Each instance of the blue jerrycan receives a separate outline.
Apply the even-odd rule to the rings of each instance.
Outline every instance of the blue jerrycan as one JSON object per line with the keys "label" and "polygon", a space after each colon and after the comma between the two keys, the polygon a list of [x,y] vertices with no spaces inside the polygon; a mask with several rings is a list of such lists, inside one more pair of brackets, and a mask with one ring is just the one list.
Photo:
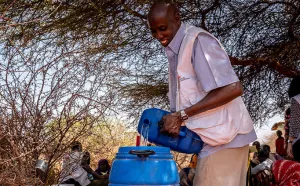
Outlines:
{"label": "blue jerrycan", "polygon": [[183,153],[191,154],[200,152],[203,146],[203,142],[199,136],[184,126],[181,127],[179,135],[175,137],[172,137],[164,133],[160,133],[161,126],[162,124],[161,120],[164,115],[170,114],[171,113],[164,110],[154,108],[144,110],[141,116],[138,127],[138,131],[144,138],[148,138],[148,141],[155,144],[159,146],[163,146],[168,147],[172,150]]}
{"label": "blue jerrycan", "polygon": [[163,147],[146,146],[136,147],[132,147],[120,147],[116,155],[111,168],[109,179],[109,186],[148,186],[152,185],[167,186],[179,186],[180,179],[179,178],[177,167],[169,148]]}

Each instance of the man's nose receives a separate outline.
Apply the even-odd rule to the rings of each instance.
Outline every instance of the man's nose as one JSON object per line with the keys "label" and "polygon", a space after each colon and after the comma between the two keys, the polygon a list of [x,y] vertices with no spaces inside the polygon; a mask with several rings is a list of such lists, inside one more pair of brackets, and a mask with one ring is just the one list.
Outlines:
{"label": "man's nose", "polygon": [[163,38],[163,34],[161,32],[157,31],[156,38],[159,40]]}

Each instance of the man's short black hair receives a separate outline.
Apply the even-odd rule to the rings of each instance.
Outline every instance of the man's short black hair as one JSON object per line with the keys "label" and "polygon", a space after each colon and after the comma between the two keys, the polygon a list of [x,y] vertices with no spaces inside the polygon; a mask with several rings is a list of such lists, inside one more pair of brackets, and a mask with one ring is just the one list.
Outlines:
{"label": "man's short black hair", "polygon": [[151,5],[153,6],[159,4],[168,4],[177,8],[176,2],[172,0],[158,0],[154,1],[155,2]]}
{"label": "man's short black hair", "polygon": [[153,13],[154,9],[160,6],[166,4],[164,5],[169,5],[169,7],[170,9],[168,10],[172,10],[174,14],[177,13],[179,13],[179,10],[176,4],[173,0],[156,0],[152,5],[149,11],[148,15],[149,17],[149,14]]}

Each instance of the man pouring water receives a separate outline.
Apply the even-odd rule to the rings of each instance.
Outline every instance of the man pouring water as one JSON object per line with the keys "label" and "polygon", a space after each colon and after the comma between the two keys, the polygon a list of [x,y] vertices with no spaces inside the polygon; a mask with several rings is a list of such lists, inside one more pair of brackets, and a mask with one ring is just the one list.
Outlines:
{"label": "man pouring water", "polygon": [[154,3],[151,7],[148,14],[148,24],[153,37],[157,39],[165,49],[167,55],[169,66],[169,97],[171,110],[173,113],[163,117],[164,124],[161,132],[166,132],[174,136],[178,135],[181,126],[185,125],[188,128],[199,135],[205,144],[203,148],[199,154],[194,181],[194,185],[201,186],[241,186],[246,185],[246,178],[249,144],[257,138],[253,127],[253,123],[243,102],[241,96],[243,92],[241,84],[232,67],[228,56],[220,42],[211,34],[200,28],[186,24],[181,22],[179,10],[174,2],[170,0],[161,0]]}

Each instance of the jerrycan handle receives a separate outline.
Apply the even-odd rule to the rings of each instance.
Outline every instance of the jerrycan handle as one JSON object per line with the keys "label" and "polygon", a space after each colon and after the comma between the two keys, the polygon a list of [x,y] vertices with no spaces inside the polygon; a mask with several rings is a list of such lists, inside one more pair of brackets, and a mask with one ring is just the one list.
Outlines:
{"label": "jerrycan handle", "polygon": [[186,137],[186,132],[180,131],[178,135],[178,136],[182,137]]}
{"label": "jerrycan handle", "polygon": [[154,155],[155,153],[155,151],[151,150],[131,150],[130,149],[129,154],[136,155],[140,158],[146,158],[150,155]]}
{"label": "jerrycan handle", "polygon": [[[180,131],[178,135],[178,136],[182,137],[186,137],[186,132],[182,131]],[[160,129],[163,128],[164,123],[162,119],[161,121],[158,122],[158,126]]]}

